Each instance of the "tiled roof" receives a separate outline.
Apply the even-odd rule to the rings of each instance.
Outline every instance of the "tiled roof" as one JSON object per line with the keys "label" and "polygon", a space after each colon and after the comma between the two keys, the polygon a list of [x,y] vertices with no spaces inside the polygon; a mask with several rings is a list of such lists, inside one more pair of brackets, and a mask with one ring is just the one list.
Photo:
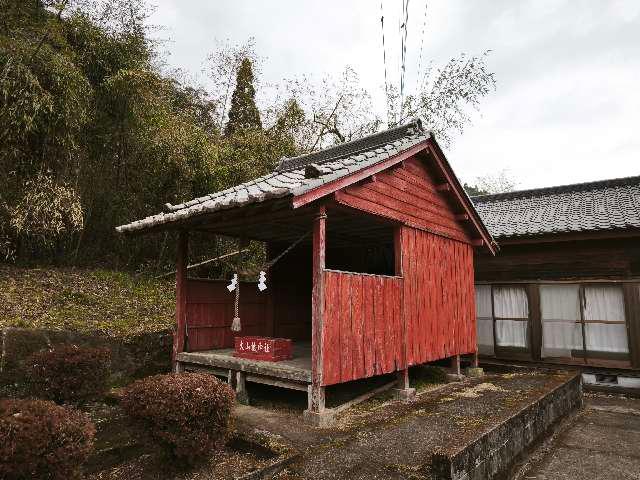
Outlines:
{"label": "tiled roof", "polygon": [[624,178],[490,195],[478,196],[472,198],[477,210],[493,237],[502,238],[541,235],[555,233],[599,231],[640,228],[640,176]]}
{"label": "tiled roof", "polygon": [[360,170],[376,164],[409,149],[431,137],[430,133],[422,128],[421,120],[415,120],[407,124],[317,152],[293,158],[281,160],[277,168],[271,173],[228,189],[176,205],[166,204],[166,211],[116,228],[118,232],[129,233],[180,221],[203,214],[261,202],[269,199],[302,195],[322,185],[339,179]]}

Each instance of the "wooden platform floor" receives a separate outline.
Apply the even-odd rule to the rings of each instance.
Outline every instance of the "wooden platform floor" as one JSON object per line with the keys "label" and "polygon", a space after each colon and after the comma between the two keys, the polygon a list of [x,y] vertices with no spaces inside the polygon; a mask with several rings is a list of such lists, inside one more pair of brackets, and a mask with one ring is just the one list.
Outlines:
{"label": "wooden platform floor", "polygon": [[[195,365],[223,370],[241,371],[252,374],[297,382],[304,384],[311,383],[312,368],[311,363],[311,342],[293,342],[293,359],[273,362],[249,359],[234,357],[234,349],[223,349],[194,352],[183,352],[178,354],[177,360],[185,364]],[[251,381],[250,376],[246,380]]]}

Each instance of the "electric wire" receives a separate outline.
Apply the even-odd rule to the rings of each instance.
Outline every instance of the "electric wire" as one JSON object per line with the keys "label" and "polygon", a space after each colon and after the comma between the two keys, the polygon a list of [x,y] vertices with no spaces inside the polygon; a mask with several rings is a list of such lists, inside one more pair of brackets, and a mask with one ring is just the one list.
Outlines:
{"label": "electric wire", "polygon": [[421,35],[421,41],[419,54],[418,67],[416,78],[416,95],[418,95],[421,89],[422,81],[421,83],[422,68],[423,54],[424,40],[426,27],[428,4],[429,1],[425,0],[424,16]]}
{"label": "electric wire", "polygon": [[389,111],[388,88],[388,77],[387,72],[386,53],[385,41],[384,28],[384,21],[383,0],[380,3],[381,15],[380,19],[381,23],[382,38],[383,56],[384,71],[385,91],[385,99],[387,122],[388,127],[390,122]]}
{"label": "electric wire", "polygon": [[403,5],[401,31],[401,60],[400,83],[400,118],[403,118],[404,102],[404,90],[405,82],[406,60],[407,39],[409,11],[409,0],[403,0]]}

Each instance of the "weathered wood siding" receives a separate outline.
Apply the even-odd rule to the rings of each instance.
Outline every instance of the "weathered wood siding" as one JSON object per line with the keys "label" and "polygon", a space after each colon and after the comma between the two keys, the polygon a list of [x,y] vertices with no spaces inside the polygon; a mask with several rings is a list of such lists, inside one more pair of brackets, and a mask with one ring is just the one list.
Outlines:
{"label": "weathered wood siding", "polygon": [[241,302],[239,307],[242,329],[239,333],[233,332],[230,328],[234,313],[234,305],[235,293],[227,290],[228,281],[221,280],[187,279],[186,315],[187,331],[187,351],[197,351],[221,348],[232,348],[234,344],[233,338],[237,335],[253,335],[262,336],[266,334],[266,327],[268,300],[268,294],[259,292],[255,282],[241,282]]}
{"label": "weathered wood siding", "polygon": [[473,266],[473,250],[470,245],[408,227],[403,227],[401,236],[402,250],[403,290],[403,313],[407,331],[407,364],[413,365],[476,351],[475,302]]}
{"label": "weathered wood siding", "polygon": [[437,190],[438,183],[420,159],[414,157],[393,169],[375,175],[376,180],[349,187],[336,193],[336,200],[341,204],[401,222],[406,225],[440,234],[449,238],[469,243],[469,235],[460,222],[456,220],[455,214],[445,194]]}
{"label": "weathered wood siding", "polygon": [[560,242],[511,245],[502,245],[500,253],[494,257],[482,254],[476,256],[475,263],[476,280],[506,282],[523,280],[621,279],[640,278],[640,241],[636,238],[626,239],[580,240]]}
{"label": "weathered wood siding", "polygon": [[325,290],[325,311],[323,329],[323,385],[329,385],[392,372],[398,369],[404,368],[402,341],[402,278],[342,272],[328,270],[324,272]]}

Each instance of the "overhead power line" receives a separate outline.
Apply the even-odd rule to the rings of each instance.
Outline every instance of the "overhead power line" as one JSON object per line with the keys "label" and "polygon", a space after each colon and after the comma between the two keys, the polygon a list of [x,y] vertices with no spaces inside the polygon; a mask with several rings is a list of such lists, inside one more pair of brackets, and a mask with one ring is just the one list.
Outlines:
{"label": "overhead power line", "polygon": [[401,35],[401,61],[400,84],[400,117],[402,117],[402,113],[404,101],[404,88],[405,82],[406,60],[407,40],[409,9],[409,0],[403,0],[402,4],[403,8],[402,14]]}
{"label": "overhead power line", "polygon": [[381,24],[382,36],[383,58],[384,70],[385,92],[385,100],[387,119],[387,125],[389,125],[390,118],[389,117],[388,92],[387,68],[386,59],[385,34],[384,36],[384,19],[383,4],[383,0],[381,0],[380,4],[381,14],[381,19],[380,17]]}
{"label": "overhead power line", "polygon": [[425,32],[426,26],[428,5],[428,1],[425,0],[424,16],[421,35],[421,40],[419,56],[417,76],[416,77],[416,95],[419,93],[421,84],[422,67],[423,55],[423,51]]}

